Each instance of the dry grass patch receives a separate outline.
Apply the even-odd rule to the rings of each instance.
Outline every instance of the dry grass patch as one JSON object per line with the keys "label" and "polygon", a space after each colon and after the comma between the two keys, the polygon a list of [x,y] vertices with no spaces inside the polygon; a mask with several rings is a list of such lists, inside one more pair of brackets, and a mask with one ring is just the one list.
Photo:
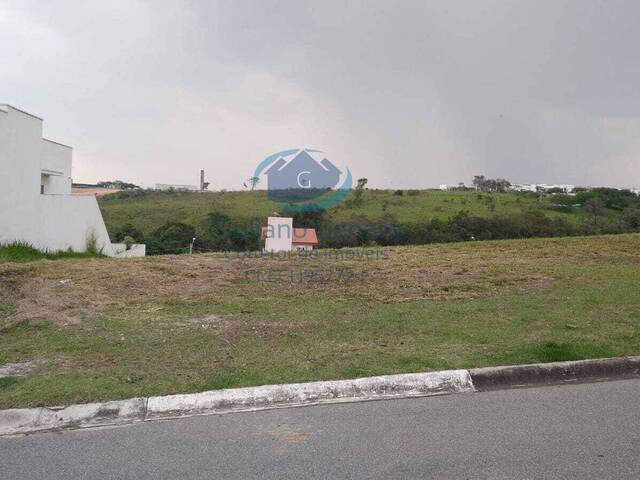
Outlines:
{"label": "dry grass patch", "polygon": [[169,256],[138,259],[91,259],[56,261],[42,261],[26,265],[0,264],[0,303],[13,304],[15,311],[2,317],[1,329],[23,321],[34,322],[50,321],[60,326],[86,323],[118,308],[134,308],[142,313],[154,314],[169,299],[175,303],[234,298],[264,298],[279,294],[309,296],[329,293],[337,297],[357,295],[375,302],[391,303],[430,299],[449,300],[477,298],[546,287],[563,277],[562,266],[578,263],[582,265],[640,257],[638,236],[625,235],[584,239],[540,239],[523,242],[512,241],[386,248],[384,258],[365,260],[326,259],[322,257],[314,259],[293,256],[287,259],[261,258],[229,258],[216,254]]}

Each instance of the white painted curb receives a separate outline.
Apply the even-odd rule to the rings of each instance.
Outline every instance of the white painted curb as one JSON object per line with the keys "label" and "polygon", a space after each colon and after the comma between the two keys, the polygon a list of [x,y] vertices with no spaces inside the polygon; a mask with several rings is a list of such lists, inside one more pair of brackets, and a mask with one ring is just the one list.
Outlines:
{"label": "white painted curb", "polygon": [[251,411],[261,409],[328,403],[344,402],[403,397],[412,397],[475,391],[468,370],[453,370],[448,371],[371,377],[337,381],[324,381],[305,383],[262,386],[214,391],[185,395],[149,397],[147,407],[147,419],[170,418],[181,416],[239,411]]}
{"label": "white painted curb", "polygon": [[325,381],[219,390],[192,394],[151,397],[99,403],[84,404],[58,408],[13,409],[0,411],[0,435],[13,435],[64,429],[114,425],[195,415],[213,414],[319,404],[394,398],[401,398],[471,392],[475,391],[468,369],[447,371],[383,376],[336,381]]}
{"label": "white painted curb", "polygon": [[0,411],[0,435],[7,435],[52,430],[63,428],[80,428],[104,425],[113,425],[131,423],[144,420],[146,409],[146,398],[135,398],[126,400],[96,403],[73,405],[66,407],[52,408],[13,409]]}

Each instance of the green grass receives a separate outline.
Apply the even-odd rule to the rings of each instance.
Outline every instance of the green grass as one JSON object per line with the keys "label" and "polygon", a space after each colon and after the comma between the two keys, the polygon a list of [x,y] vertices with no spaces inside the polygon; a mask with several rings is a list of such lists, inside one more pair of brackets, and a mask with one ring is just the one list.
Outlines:
{"label": "green grass", "polygon": [[[369,190],[364,192],[362,205],[349,207],[347,201],[328,211],[329,217],[336,223],[350,222],[352,218],[365,216],[374,222],[389,214],[400,224],[414,223],[435,218],[446,219],[464,209],[473,215],[483,216],[518,213],[525,209],[536,208],[542,209],[548,216],[565,218],[575,223],[588,220],[587,216],[579,207],[574,207],[568,212],[557,212],[552,205],[552,197],[548,197],[541,202],[531,196],[515,193],[491,194],[478,194],[474,192],[448,192],[421,190],[415,194],[398,196],[387,190]],[[263,221],[275,211],[282,212],[282,206],[268,200],[266,191],[248,192],[212,192],[200,193],[178,192],[151,192],[142,197],[115,199],[108,196],[99,199],[102,212],[109,230],[113,231],[124,224],[133,223],[147,235],[160,226],[168,222],[182,222],[195,226],[200,236],[206,232],[206,215],[215,210],[222,211],[236,221]],[[607,210],[603,217],[615,218],[619,213]],[[495,209],[491,210],[488,201],[490,197],[494,199]]]}
{"label": "green grass", "polygon": [[[245,285],[242,270],[270,265],[270,260],[230,261],[212,255],[160,257],[127,261],[71,260],[67,262],[41,262],[27,266],[9,265],[20,272],[22,282],[39,277],[43,290],[25,292],[16,309],[23,320],[0,329],[0,362],[34,361],[37,366],[28,377],[0,382],[0,408],[60,404],[276,383],[497,365],[530,363],[640,354],[640,234],[598,237],[487,242],[391,248],[389,260],[348,264],[371,271],[363,285]],[[310,260],[294,259],[276,264],[310,267]],[[72,286],[56,287],[59,278],[73,278]],[[54,289],[55,299],[42,297]],[[162,283],[154,275],[167,275]]]}
{"label": "green grass", "polygon": [[[0,246],[0,262],[29,262],[46,259],[49,260],[67,259],[88,258],[97,257],[98,255],[88,252],[81,253],[69,251],[47,252],[40,251],[25,243],[17,242]],[[0,303],[0,315],[3,307]]]}

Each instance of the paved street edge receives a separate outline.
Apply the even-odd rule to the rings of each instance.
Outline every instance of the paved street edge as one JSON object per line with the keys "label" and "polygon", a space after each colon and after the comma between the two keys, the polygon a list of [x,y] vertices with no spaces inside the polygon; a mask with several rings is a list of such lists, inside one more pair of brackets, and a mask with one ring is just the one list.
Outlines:
{"label": "paved street edge", "polygon": [[379,376],[335,381],[324,381],[218,390],[192,394],[161,396],[58,407],[1,410],[0,415],[0,436],[123,424],[196,415],[225,413],[321,404],[399,398],[406,398],[554,384],[609,380],[619,378],[640,377],[640,356],[514,366],[480,368],[476,369]]}

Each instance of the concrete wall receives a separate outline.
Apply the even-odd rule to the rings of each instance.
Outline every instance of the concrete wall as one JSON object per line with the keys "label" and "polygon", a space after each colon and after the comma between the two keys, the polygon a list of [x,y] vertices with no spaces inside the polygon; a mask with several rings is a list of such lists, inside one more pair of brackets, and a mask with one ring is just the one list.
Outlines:
{"label": "concrete wall", "polygon": [[35,248],[54,251],[71,249],[78,252],[86,251],[88,242],[93,238],[98,251],[105,255],[113,256],[110,239],[95,197],[86,196],[58,195],[41,195],[39,201],[38,225],[37,234],[30,242]]}
{"label": "concrete wall", "polygon": [[[0,108],[0,243],[19,241],[26,242],[39,249],[52,251],[72,249],[79,252],[85,251],[90,237],[95,237],[98,248],[106,255],[113,255],[110,241],[95,197],[77,197],[71,195],[71,170],[72,148],[42,139],[42,119],[3,104]],[[46,195],[39,193],[44,183]]]}
{"label": "concrete wall", "polygon": [[132,244],[128,250],[125,243],[112,243],[111,245],[113,249],[114,255],[116,257],[122,258],[137,257],[144,257],[146,254],[146,244]]}

